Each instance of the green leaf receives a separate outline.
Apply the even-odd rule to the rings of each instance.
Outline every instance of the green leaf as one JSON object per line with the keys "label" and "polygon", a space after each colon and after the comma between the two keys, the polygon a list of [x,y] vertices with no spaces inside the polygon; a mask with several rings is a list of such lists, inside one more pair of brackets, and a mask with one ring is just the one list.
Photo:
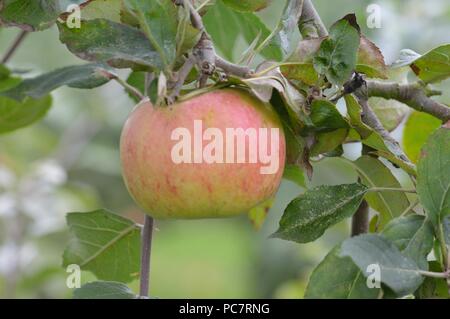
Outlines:
{"label": "green leaf", "polygon": [[261,10],[265,8],[266,8],[269,3],[269,0],[223,0],[224,4],[235,10],[245,12],[252,12]]}
{"label": "green leaf", "polygon": [[400,217],[393,220],[386,226],[382,233],[382,235],[396,245],[399,250],[406,256],[414,260],[419,267],[424,270],[428,270],[428,264],[427,257],[433,247],[434,238],[432,224],[422,216],[413,214],[405,217]]}
{"label": "green leaf", "polygon": [[306,186],[304,174],[302,170],[298,165],[288,164],[287,164],[284,169],[283,178],[288,180],[294,183],[303,188],[307,188]]}
{"label": "green leaf", "polygon": [[395,130],[401,123],[409,112],[410,108],[404,104],[395,100],[387,100],[382,98],[374,97],[369,98],[369,104],[371,108],[377,116],[381,122],[384,128],[390,131]]}
{"label": "green leaf", "polygon": [[314,66],[317,72],[322,75],[325,75],[330,82],[337,85],[341,85],[349,79],[356,67],[357,57],[360,41],[359,27],[356,23],[356,17],[353,15],[348,15],[334,24],[330,29],[330,36],[322,42],[316,57],[314,59]]}
{"label": "green leaf", "polygon": [[253,225],[255,229],[259,230],[262,226],[274,202],[274,198],[270,198],[257,206],[253,208],[249,211],[248,216]]}
{"label": "green leaf", "polygon": [[46,29],[52,26],[56,21],[59,15],[65,11],[70,4],[79,4],[87,1],[77,0],[30,0],[3,0],[0,4],[0,25],[9,26],[15,26],[27,31],[38,31]]}
{"label": "green leaf", "polygon": [[17,77],[12,77],[11,74],[10,70],[5,66],[1,64],[0,65],[0,92],[7,90],[18,85],[21,81],[21,79]]}
{"label": "green leaf", "polygon": [[72,66],[61,68],[49,73],[47,73],[31,79],[27,79],[23,81],[17,86],[7,91],[1,93],[1,94],[20,101],[24,100],[28,96],[37,99],[43,97],[55,89],[65,85],[74,88],[91,89],[102,85],[108,82],[110,79],[105,76],[101,71],[110,70],[110,68],[101,64],[85,64],[87,65]]}
{"label": "green leaf", "polygon": [[124,284],[119,282],[105,281],[95,281],[84,285],[80,288],[74,289],[73,299],[136,299],[137,295],[132,292],[129,287]]}
{"label": "green leaf", "polygon": [[[370,156],[364,155],[352,163],[361,179],[362,183],[371,188],[381,187],[392,188],[402,188],[401,184],[397,180],[388,167],[387,167],[379,160]],[[406,195],[401,192],[385,191],[379,192],[371,192],[366,195],[366,199],[370,206],[372,208],[380,213],[379,226],[381,230],[389,221],[405,212],[410,205],[410,203]]]}
{"label": "green leaf", "polygon": [[421,149],[428,139],[431,134],[440,127],[441,121],[430,115],[426,113],[414,111],[409,117],[405,125],[402,142],[405,151],[408,156],[412,162],[417,163]]}
{"label": "green leaf", "polygon": [[45,115],[52,105],[52,97],[48,95],[39,99],[26,98],[20,102],[5,96],[0,96],[0,134],[12,131],[29,125],[39,120]]}
{"label": "green leaf", "polygon": [[5,65],[1,64],[0,65],[0,81],[3,80],[4,80],[10,77],[11,72],[10,71]]}
{"label": "green leaf", "polygon": [[[237,39],[241,33],[248,45],[260,34],[260,39],[264,39],[270,36],[270,31],[264,23],[254,13],[244,12],[239,12],[232,9],[223,4],[222,0],[217,0],[214,6],[211,7],[203,18],[203,21],[208,32],[211,36],[216,46],[224,55],[228,60],[234,60],[233,53]],[[282,53],[280,47],[271,43],[261,51],[261,55],[268,59],[279,61],[282,59]]]}
{"label": "green leaf", "polygon": [[370,289],[367,285],[365,276],[349,257],[340,257],[340,244],[332,250],[329,253],[321,263],[316,267],[311,275],[305,294],[305,298],[322,299],[375,299],[379,294],[379,289],[376,288]]}
{"label": "green leaf", "polygon": [[450,127],[444,126],[433,133],[430,137],[425,145],[422,149],[418,165],[417,192],[419,196],[421,203],[426,210],[431,221],[436,228],[440,226],[445,216],[450,215]]}
{"label": "green leaf", "polygon": [[387,151],[378,150],[376,151],[369,152],[370,155],[381,157],[386,159],[396,166],[402,169],[407,173],[412,176],[417,176],[416,166],[413,164],[405,161],[396,156],[392,153]]}
{"label": "green leaf", "polygon": [[378,78],[387,79],[387,67],[384,60],[384,57],[379,48],[372,42],[363,35],[361,35],[360,40],[356,70],[358,72],[363,73],[372,78]]}
{"label": "green leaf", "polygon": [[87,3],[82,9],[81,16],[84,20],[102,19],[106,19],[115,22],[120,23],[122,19],[121,17],[123,13],[122,11],[123,7],[123,0],[96,0]]}
{"label": "green leaf", "polygon": [[293,241],[300,243],[305,243],[313,241],[321,236],[330,227],[336,224],[346,218],[351,216],[355,213],[368,189],[367,187],[361,184],[356,183],[354,184],[332,186],[322,186],[309,190],[292,201],[287,207],[280,221],[280,227],[271,237]]}
{"label": "green leaf", "polygon": [[124,3],[129,12],[139,21],[140,27],[149,40],[152,46],[159,54],[162,62],[167,67],[174,63],[176,56],[176,45],[177,29],[178,25],[177,20],[178,16],[177,9],[171,0],[155,0],[151,1],[143,0],[124,0]]}
{"label": "green leaf", "polygon": [[310,150],[310,156],[317,156],[322,154],[326,154],[335,150],[344,143],[348,135],[348,129],[339,129],[329,132],[320,133],[316,135],[314,144]]}
{"label": "green leaf", "polygon": [[314,125],[314,129],[319,132],[328,132],[343,128],[347,129],[349,126],[346,120],[342,116],[339,112],[334,104],[326,100],[314,100],[311,106],[311,112],[310,116],[311,120]]}
{"label": "green leaf", "polygon": [[287,60],[286,62],[296,64],[287,64],[282,66],[281,69],[284,75],[289,79],[295,79],[300,81],[308,85],[314,86],[319,84],[319,76],[314,67],[313,63],[313,59],[319,48],[324,39],[322,38],[316,38],[314,39],[307,39],[303,40],[298,43],[297,47]]}
{"label": "green leaf", "polygon": [[414,72],[420,79],[426,83],[433,83],[440,82],[450,77],[450,44],[446,44],[438,47],[430,51],[424,55],[414,61],[411,65],[411,67]]}
{"label": "green leaf", "polygon": [[404,296],[413,293],[422,283],[423,279],[419,272],[419,268],[415,262],[410,258],[403,255],[396,246],[387,239],[380,235],[370,234],[366,234],[350,238],[344,241],[341,247],[341,257],[350,256],[362,272],[366,271],[369,265],[378,265],[380,268],[380,280],[395,292],[399,296]]}
{"label": "green leaf", "polygon": [[[145,88],[145,82],[146,72],[136,71],[132,72],[131,72],[126,82],[137,89],[141,94],[144,94]],[[127,93],[131,99],[133,99],[136,103],[140,102],[139,98],[132,94],[127,92]]]}
{"label": "green leaf", "polygon": [[67,214],[67,223],[73,236],[63,255],[63,265],[78,264],[82,270],[87,270],[93,272],[100,280],[108,280],[124,282],[129,282],[135,279],[139,276],[140,247],[140,230],[139,226],[129,220],[105,210],[98,210],[93,212],[83,213],[71,213]]}
{"label": "green leaf", "polygon": [[295,133],[293,129],[287,124],[283,120],[283,125],[285,134],[286,144],[286,163],[291,164],[297,165],[299,163],[300,159],[303,155],[306,145],[305,141],[302,137]]}
{"label": "green leaf", "polygon": [[121,67],[125,68],[132,67],[148,68],[161,70],[163,66],[160,56],[143,33],[135,28],[103,19],[93,19],[95,20],[83,21],[83,27],[79,29],[71,29],[63,24],[58,24],[61,42],[67,45],[68,49],[73,53],[84,60],[93,61],[105,62],[115,67]]}
{"label": "green leaf", "polygon": [[345,96],[346,106],[350,124],[358,133],[363,139],[367,138],[375,132],[361,120],[362,110],[360,104],[356,100],[354,96],[349,94]]}

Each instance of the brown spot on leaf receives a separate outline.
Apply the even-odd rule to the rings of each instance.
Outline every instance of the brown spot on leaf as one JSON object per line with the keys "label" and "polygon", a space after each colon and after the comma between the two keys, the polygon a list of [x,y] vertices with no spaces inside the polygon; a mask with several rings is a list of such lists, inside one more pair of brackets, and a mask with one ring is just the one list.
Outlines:
{"label": "brown spot on leaf", "polygon": [[426,151],[422,149],[420,153],[419,159],[420,158],[425,158],[428,154]]}
{"label": "brown spot on leaf", "polygon": [[411,64],[411,66],[410,66],[413,71],[416,75],[420,75],[418,74],[422,71],[421,70],[416,64]]}

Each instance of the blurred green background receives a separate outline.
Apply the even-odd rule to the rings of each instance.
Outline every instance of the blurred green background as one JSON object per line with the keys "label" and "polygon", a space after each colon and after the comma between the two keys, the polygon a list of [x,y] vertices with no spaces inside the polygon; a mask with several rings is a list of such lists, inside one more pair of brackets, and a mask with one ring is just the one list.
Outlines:
{"label": "blurred green background", "polygon": [[[121,128],[134,103],[115,82],[100,88],[92,91],[63,88],[53,93],[54,105],[44,120],[31,126],[0,137],[0,297],[17,298],[69,298],[72,292],[66,285],[67,272],[61,266],[61,255],[68,237],[64,213],[75,211],[88,211],[103,207],[142,222],[142,214],[129,197],[121,177],[118,147]],[[246,217],[215,220],[157,222],[152,256],[151,295],[163,298],[301,298],[312,270],[333,246],[349,235],[348,221],[331,229],[318,241],[304,246],[267,237],[274,231],[287,203],[304,190],[287,181],[282,184],[273,207],[261,230],[256,231]],[[440,44],[450,42],[450,2],[446,0],[387,0],[383,1],[315,0],[316,6],[327,26],[349,12],[355,12],[364,32],[382,49],[388,63],[393,62],[401,49],[406,48],[422,53]],[[84,63],[72,55],[58,40],[57,30],[53,28],[46,31],[31,34],[8,65],[13,68],[26,71],[31,76],[63,66]],[[356,180],[356,175],[346,163],[339,159],[327,159],[315,164],[314,178],[308,185],[349,183]],[[284,5],[284,1],[273,0],[271,6],[258,14],[270,26],[274,26]],[[382,26],[378,29],[369,29],[366,24],[368,14],[366,8],[373,3],[380,5]],[[15,29],[1,29],[0,34],[0,53],[4,52],[19,31]],[[345,148],[347,158],[358,157],[359,146],[353,145]],[[440,86],[444,91],[443,99],[449,101],[450,87],[448,80]],[[244,42],[235,47],[234,55],[237,60],[245,49]],[[95,278],[89,273],[83,273],[82,281],[87,282]],[[397,138],[401,138],[401,127],[393,133]],[[132,283],[133,289],[137,289],[137,283]]]}

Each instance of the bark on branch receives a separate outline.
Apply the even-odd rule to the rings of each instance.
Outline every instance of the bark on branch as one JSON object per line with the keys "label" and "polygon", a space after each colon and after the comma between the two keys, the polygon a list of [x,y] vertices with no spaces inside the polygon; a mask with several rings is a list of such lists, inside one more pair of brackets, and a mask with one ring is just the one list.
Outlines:
{"label": "bark on branch", "polygon": [[351,235],[352,237],[357,236],[361,234],[368,233],[369,229],[369,206],[366,200],[363,200],[360,205],[358,209],[352,218],[352,222]]}
{"label": "bark on branch", "polygon": [[419,84],[407,84],[389,83],[377,81],[367,81],[368,96],[373,97],[379,97],[387,99],[393,99],[401,102],[418,111],[428,113],[445,122],[450,120],[450,109],[449,107],[430,98],[425,89]]}
{"label": "bark on branch", "polygon": [[6,64],[11,58],[14,54],[25,38],[29,33],[30,32],[25,31],[21,31],[14,41],[11,46],[7,51],[1,60],[0,64]]}
{"label": "bark on branch", "polygon": [[394,139],[390,134],[384,127],[379,119],[368,103],[368,87],[366,82],[364,82],[364,85],[357,89],[354,94],[362,108],[362,113],[361,118],[364,123],[370,127],[375,131],[386,141],[390,143],[391,147],[395,149],[395,154],[398,154],[399,158],[407,162],[410,162],[397,140]]}

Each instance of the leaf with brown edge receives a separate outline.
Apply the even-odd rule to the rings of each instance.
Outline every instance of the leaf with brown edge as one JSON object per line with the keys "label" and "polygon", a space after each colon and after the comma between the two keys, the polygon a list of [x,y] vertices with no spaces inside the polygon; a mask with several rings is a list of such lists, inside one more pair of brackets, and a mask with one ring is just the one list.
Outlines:
{"label": "leaf with brown edge", "polygon": [[450,77],[450,44],[445,44],[434,49],[425,54],[414,61],[410,66],[414,72],[420,79],[426,83],[433,83],[440,82]]}
{"label": "leaf with brown edge", "polygon": [[322,42],[319,50],[313,61],[315,70],[321,75],[326,77],[328,81],[336,85],[342,85],[350,78],[356,66],[358,49],[359,49],[360,37],[360,29],[356,22],[356,18],[353,13],[336,22],[330,29],[330,36]]}
{"label": "leaf with brown edge", "polygon": [[360,46],[358,52],[358,59],[356,69],[356,71],[366,74],[368,77],[375,78],[388,79],[387,71],[387,67],[385,63],[384,57],[380,49],[371,41],[363,35],[361,35],[360,40]]}

